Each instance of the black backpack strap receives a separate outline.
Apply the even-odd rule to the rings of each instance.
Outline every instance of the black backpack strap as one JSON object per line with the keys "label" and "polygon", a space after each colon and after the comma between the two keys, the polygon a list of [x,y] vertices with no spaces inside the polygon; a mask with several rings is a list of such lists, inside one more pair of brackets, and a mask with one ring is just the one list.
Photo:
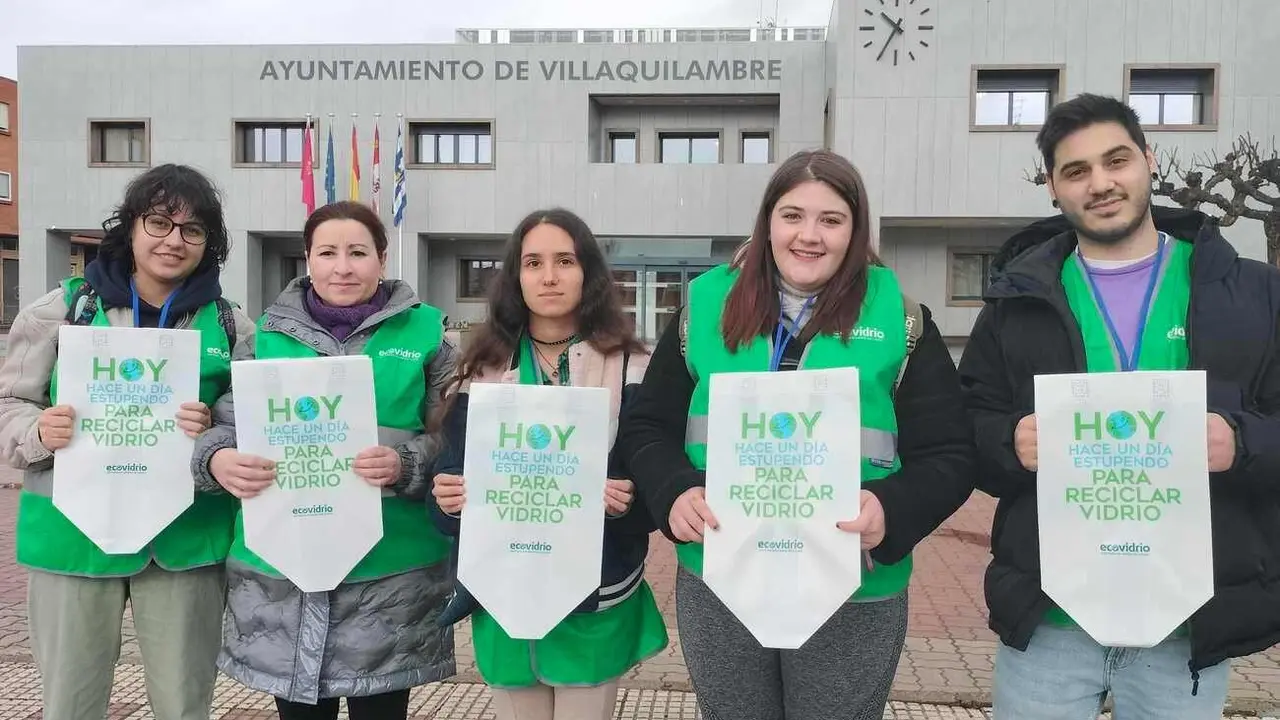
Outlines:
{"label": "black backpack strap", "polygon": [[234,353],[237,340],[237,335],[236,322],[234,314],[234,305],[224,298],[219,297],[216,301],[219,322],[223,329],[228,339],[229,352]]}
{"label": "black backpack strap", "polygon": [[75,325],[90,325],[97,314],[98,306],[98,299],[96,293],[88,281],[80,283],[72,295],[68,303],[68,311],[65,319],[68,324]]}

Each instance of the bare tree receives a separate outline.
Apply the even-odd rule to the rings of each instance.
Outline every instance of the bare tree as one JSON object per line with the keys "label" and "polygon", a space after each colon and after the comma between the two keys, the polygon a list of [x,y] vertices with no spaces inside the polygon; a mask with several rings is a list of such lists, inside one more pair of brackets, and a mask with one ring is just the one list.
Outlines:
{"label": "bare tree", "polygon": [[[1162,152],[1154,146],[1158,167],[1153,194],[1169,198],[1183,208],[1199,210],[1213,215],[1224,228],[1233,225],[1241,218],[1261,221],[1267,242],[1269,263],[1280,265],[1280,154],[1274,145],[1266,155],[1250,135],[1244,135],[1237,138],[1229,152],[1220,160],[1215,153],[1204,159],[1193,156],[1185,168],[1178,160],[1176,148],[1169,152]],[[1048,182],[1042,165],[1037,159],[1033,173],[1024,170],[1024,179],[1036,185],[1044,185]]]}

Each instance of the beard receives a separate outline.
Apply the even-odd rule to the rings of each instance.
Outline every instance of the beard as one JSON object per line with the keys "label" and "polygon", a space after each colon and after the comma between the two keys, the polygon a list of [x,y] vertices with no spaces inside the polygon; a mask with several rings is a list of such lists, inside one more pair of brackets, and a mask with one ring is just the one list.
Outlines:
{"label": "beard", "polygon": [[[1150,212],[1151,195],[1149,189],[1143,197],[1139,198],[1136,206],[1141,209],[1130,222],[1118,227],[1103,229],[1091,228],[1086,224],[1086,220],[1088,211],[1083,209],[1079,212],[1072,212],[1062,209],[1063,214],[1079,236],[1099,245],[1116,245],[1130,237],[1144,224]],[[1133,196],[1125,196],[1122,201],[1127,204]]]}

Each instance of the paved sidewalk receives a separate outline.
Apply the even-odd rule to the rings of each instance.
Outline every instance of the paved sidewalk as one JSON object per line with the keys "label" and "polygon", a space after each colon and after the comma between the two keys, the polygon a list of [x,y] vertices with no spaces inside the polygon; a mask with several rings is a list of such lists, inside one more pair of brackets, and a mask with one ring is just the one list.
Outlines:
{"label": "paved sidewalk", "polygon": [[[493,720],[487,689],[479,684],[438,683],[418,689],[410,698],[410,720]],[[614,715],[615,720],[700,720],[692,694],[676,691],[626,688],[620,693]],[[41,716],[38,678],[33,666],[23,663],[0,663],[0,720],[38,720]],[[211,720],[277,720],[272,699],[246,690],[225,678],[219,678]],[[109,709],[108,720],[156,720],[146,706],[144,683],[140,665],[122,664],[117,671],[115,689]],[[883,720],[989,720],[989,710],[893,701],[885,711]],[[1244,720],[1248,716],[1230,715],[1223,720]],[[346,719],[345,709],[339,716]]]}
{"label": "paved sidewalk", "polygon": [[[942,713],[925,706],[935,704],[977,708],[989,705],[995,638],[986,626],[981,580],[988,557],[990,521],[995,502],[982,494],[976,496],[917,550],[910,594],[909,635],[890,697],[903,704],[886,718],[984,717],[980,714]],[[668,622],[672,643],[665,651],[632,671],[624,680],[624,706],[639,708],[619,718],[693,717],[691,689],[679,647],[674,610],[674,553],[671,544],[654,534],[647,576]],[[26,577],[14,560],[13,537],[18,491],[0,488],[0,663],[10,663],[0,671],[0,720],[31,716],[6,714],[23,701],[34,711],[38,693],[27,640],[25,603]],[[480,718],[488,700],[475,673],[469,626],[464,622],[457,633],[458,676],[448,683],[420,689],[418,708],[442,707],[440,718]],[[1233,712],[1280,717],[1280,649],[1235,661],[1228,709]],[[125,686],[119,698],[122,710],[111,718],[147,718],[125,712],[129,703],[142,703],[139,655],[130,620],[126,615],[120,677]],[[227,682],[219,701],[254,708],[261,704],[261,697]],[[224,714],[228,718],[269,718],[275,714]],[[0,468],[0,483],[16,481],[13,471]]]}

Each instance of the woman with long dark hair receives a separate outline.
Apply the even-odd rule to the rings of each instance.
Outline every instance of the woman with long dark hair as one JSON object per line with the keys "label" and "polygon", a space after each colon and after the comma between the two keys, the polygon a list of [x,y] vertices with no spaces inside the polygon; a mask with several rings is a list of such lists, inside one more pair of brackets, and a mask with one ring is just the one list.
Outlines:
{"label": "woman with long dark hair", "polygon": [[[729,264],[712,269],[690,283],[688,302],[662,336],[618,443],[638,488],[660,529],[678,545],[677,610],[683,653],[705,718],[721,720],[878,720],[882,715],[905,638],[912,548],[964,503],[971,491],[971,441],[954,363],[928,312],[904,298],[894,272],[880,263],[872,247],[868,197],[860,176],[847,160],[826,150],[795,154],[778,168],[765,190],[751,239]],[[705,494],[706,436],[710,380],[715,373],[782,371],[856,366],[861,379],[862,433],[890,441],[864,444],[860,472],[850,467],[850,482],[862,482],[859,518],[838,524],[842,530],[859,533],[873,569],[864,568],[861,587],[799,650],[765,649],[701,580],[703,538],[718,525]],[[923,329],[912,352],[913,322]]]}
{"label": "woman with long dark hair", "polygon": [[[427,418],[454,372],[455,347],[445,338],[441,311],[422,303],[407,282],[383,279],[388,245],[384,224],[368,206],[346,200],[319,208],[307,219],[303,235],[309,276],[292,280],[258,322],[255,353],[258,360],[363,355],[371,358],[379,445],[360,451],[351,467],[362,480],[382,489],[382,538],[332,591],[305,593],[245,545],[243,522],[237,521],[227,567],[229,585],[223,649],[217,663],[224,673],[248,687],[274,695],[281,720],[335,720],[344,696],[351,720],[404,720],[412,687],[447,678],[455,672],[452,629],[434,622],[446,603],[450,577],[447,560],[451,541],[435,530],[426,507],[428,474],[439,445],[426,431]],[[246,499],[272,486],[276,471],[269,460],[237,451],[232,395],[219,402],[218,423],[198,442],[194,468],[198,484]]]}
{"label": "woman with long dark hair", "polygon": [[[487,319],[461,360],[455,391],[448,400],[442,421],[446,447],[432,484],[439,524],[446,533],[457,535],[465,502],[464,463],[468,392],[473,382],[608,388],[610,397],[610,438],[616,437],[619,412],[644,374],[649,357],[622,311],[618,293],[600,247],[586,223],[569,211],[557,208],[530,213],[516,228],[506,246],[502,269],[490,287]],[[541,640],[531,642],[511,639],[490,615],[475,606],[453,613],[454,619],[472,611],[473,640],[479,672],[492,689],[498,719],[599,720],[613,716],[619,678],[638,663],[664,649],[668,640],[663,619],[643,574],[649,534],[654,528],[615,452],[611,452],[606,494],[600,510],[606,514],[601,587]],[[461,586],[458,597],[470,598]]]}
{"label": "woman with long dark hair", "polygon": [[138,553],[106,555],[52,503],[53,463],[77,430],[73,407],[57,404],[56,370],[58,329],[65,324],[188,329],[200,332],[200,401],[182,404],[177,423],[193,438],[210,425],[211,407],[229,386],[231,357],[245,357],[252,352],[252,322],[223,298],[219,275],[230,245],[218,191],[202,173],[187,166],[167,164],[150,169],[129,183],[122,201],[103,225],[104,234],[97,258],[86,266],[84,278],[70,278],[20,312],[9,335],[7,356],[0,370],[0,451],[12,466],[26,471],[17,520],[17,562],[29,570],[28,609],[32,649],[42,680],[44,717],[50,720],[82,720],[106,716],[121,639],[121,623],[126,603],[130,605],[142,656],[149,704],[158,720],[204,720],[209,717],[213,696],[225,585],[224,567],[238,503],[228,495],[197,492],[193,504]]}

